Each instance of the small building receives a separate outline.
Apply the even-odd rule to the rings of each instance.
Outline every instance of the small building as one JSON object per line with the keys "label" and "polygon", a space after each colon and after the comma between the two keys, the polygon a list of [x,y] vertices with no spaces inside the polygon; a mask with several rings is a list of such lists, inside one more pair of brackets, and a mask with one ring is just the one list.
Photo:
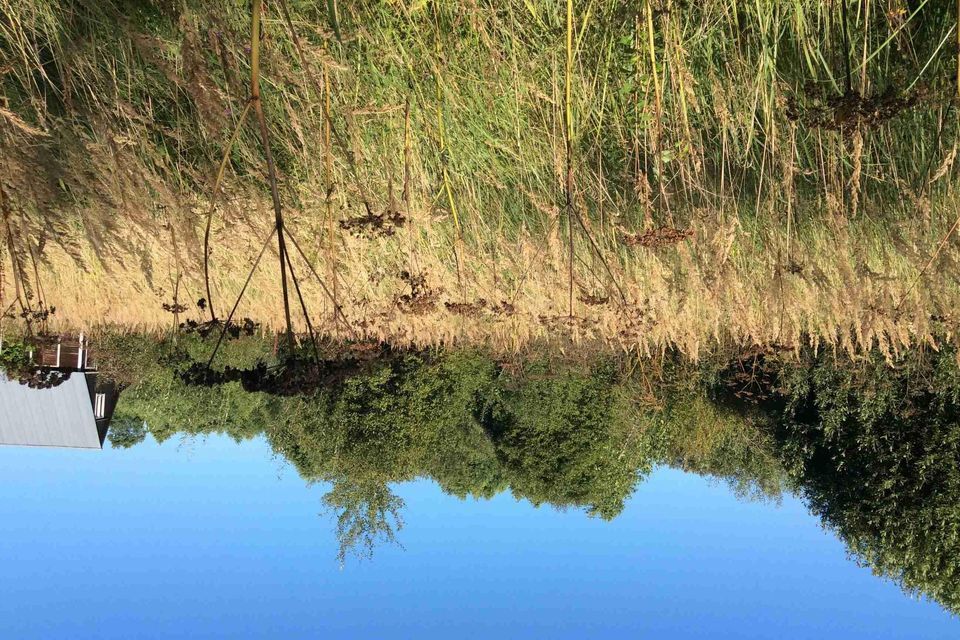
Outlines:
{"label": "small building", "polygon": [[96,365],[91,355],[85,336],[81,333],[78,337],[62,336],[49,337],[42,340],[36,339],[32,341],[30,354],[33,361],[40,367],[65,371],[96,371]]}
{"label": "small building", "polygon": [[114,385],[98,383],[96,370],[82,337],[76,341],[65,340],[39,347],[34,354],[34,361],[43,369],[60,373],[64,378],[48,388],[32,388],[0,373],[0,445],[61,447],[98,449],[102,448],[119,392]]}

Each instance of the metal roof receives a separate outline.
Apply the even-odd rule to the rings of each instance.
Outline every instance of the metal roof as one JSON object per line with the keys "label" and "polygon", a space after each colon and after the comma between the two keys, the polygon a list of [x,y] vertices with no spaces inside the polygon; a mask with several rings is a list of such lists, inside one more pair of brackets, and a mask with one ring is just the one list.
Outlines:
{"label": "metal roof", "polygon": [[9,380],[0,372],[0,445],[41,446],[102,449],[103,438],[97,426],[92,406],[93,378],[80,373],[73,373],[67,380],[55,387],[47,389],[32,389],[14,380]]}

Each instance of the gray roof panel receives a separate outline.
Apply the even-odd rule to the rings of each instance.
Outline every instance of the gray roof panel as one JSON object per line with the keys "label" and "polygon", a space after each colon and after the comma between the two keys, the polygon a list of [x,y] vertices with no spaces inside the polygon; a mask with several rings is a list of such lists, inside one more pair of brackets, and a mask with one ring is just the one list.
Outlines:
{"label": "gray roof panel", "polygon": [[51,389],[32,389],[14,380],[9,380],[0,372],[0,445],[43,446],[102,449],[102,441],[98,432],[91,402],[90,388],[84,373],[73,373],[68,380]]}

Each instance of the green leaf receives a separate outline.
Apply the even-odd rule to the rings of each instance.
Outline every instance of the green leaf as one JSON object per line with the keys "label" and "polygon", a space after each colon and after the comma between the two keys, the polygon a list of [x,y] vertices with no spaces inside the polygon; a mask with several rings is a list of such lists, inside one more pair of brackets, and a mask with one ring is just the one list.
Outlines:
{"label": "green leaf", "polygon": [[342,35],[339,23],[337,0],[327,0],[327,8],[332,27],[334,30],[337,40],[342,42]]}

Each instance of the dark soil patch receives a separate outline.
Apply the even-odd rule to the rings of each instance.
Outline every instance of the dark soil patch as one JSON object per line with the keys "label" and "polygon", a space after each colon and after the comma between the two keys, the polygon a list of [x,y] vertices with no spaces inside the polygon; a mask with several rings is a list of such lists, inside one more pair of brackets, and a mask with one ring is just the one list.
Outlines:
{"label": "dark soil patch", "polygon": [[499,304],[493,305],[490,308],[490,312],[499,316],[511,316],[515,314],[516,310],[515,305],[510,302],[502,299]]}
{"label": "dark soil patch", "polygon": [[[187,320],[179,325],[180,330],[185,333],[195,333],[204,339],[212,333],[222,330],[224,325],[222,321],[217,319],[204,322],[198,322],[194,320]],[[227,326],[225,337],[228,339],[237,339],[243,336],[250,336],[254,335],[261,325],[249,318],[244,318],[238,323],[231,321]]]}
{"label": "dark soil patch", "polygon": [[928,102],[931,97],[930,91],[925,88],[919,88],[908,93],[902,93],[891,87],[882,93],[874,96],[863,96],[855,91],[850,91],[841,96],[830,97],[825,100],[815,99],[811,105],[801,106],[795,96],[787,100],[786,114],[789,119],[811,128],[819,128],[828,130],[853,129],[858,127],[875,128],[922,103]]}
{"label": "dark soil patch", "polygon": [[664,226],[659,228],[650,230],[639,234],[632,234],[623,232],[621,242],[627,246],[640,246],[652,249],[667,246],[675,245],[693,235],[693,229],[682,229]]}
{"label": "dark soil patch", "polygon": [[579,316],[561,315],[540,315],[538,318],[541,324],[551,332],[565,333],[574,329],[587,330],[596,327],[598,323],[598,319]]}
{"label": "dark soil patch", "polygon": [[578,297],[579,301],[588,306],[599,306],[606,305],[609,301],[609,296],[593,294],[587,294],[583,293]]}
{"label": "dark soil patch", "polygon": [[444,305],[448,312],[457,315],[472,317],[477,317],[486,309],[487,305],[486,300],[481,298],[474,302],[470,303],[444,302]]}
{"label": "dark soil patch", "polygon": [[170,313],[177,314],[184,313],[188,308],[187,306],[180,303],[175,302],[173,303],[163,303],[162,306],[163,310]]}
{"label": "dark soil patch", "polygon": [[805,265],[792,259],[785,265],[784,270],[791,275],[802,275],[805,269]]}
{"label": "dark soil patch", "polygon": [[393,236],[398,228],[406,224],[407,220],[399,211],[394,210],[380,214],[368,213],[364,215],[350,218],[340,221],[339,225],[341,229],[349,232],[358,237],[384,237]]}
{"label": "dark soil patch", "polygon": [[399,276],[410,288],[410,293],[400,295],[395,298],[395,303],[398,309],[405,313],[416,315],[421,315],[431,312],[435,309],[440,291],[427,287],[425,274],[412,274],[407,271],[402,271]]}
{"label": "dark soil patch", "polygon": [[485,314],[497,316],[512,316],[515,312],[515,306],[508,301],[502,300],[496,304],[492,304],[482,298],[469,303],[447,302],[444,303],[445,308],[452,314],[475,318]]}

